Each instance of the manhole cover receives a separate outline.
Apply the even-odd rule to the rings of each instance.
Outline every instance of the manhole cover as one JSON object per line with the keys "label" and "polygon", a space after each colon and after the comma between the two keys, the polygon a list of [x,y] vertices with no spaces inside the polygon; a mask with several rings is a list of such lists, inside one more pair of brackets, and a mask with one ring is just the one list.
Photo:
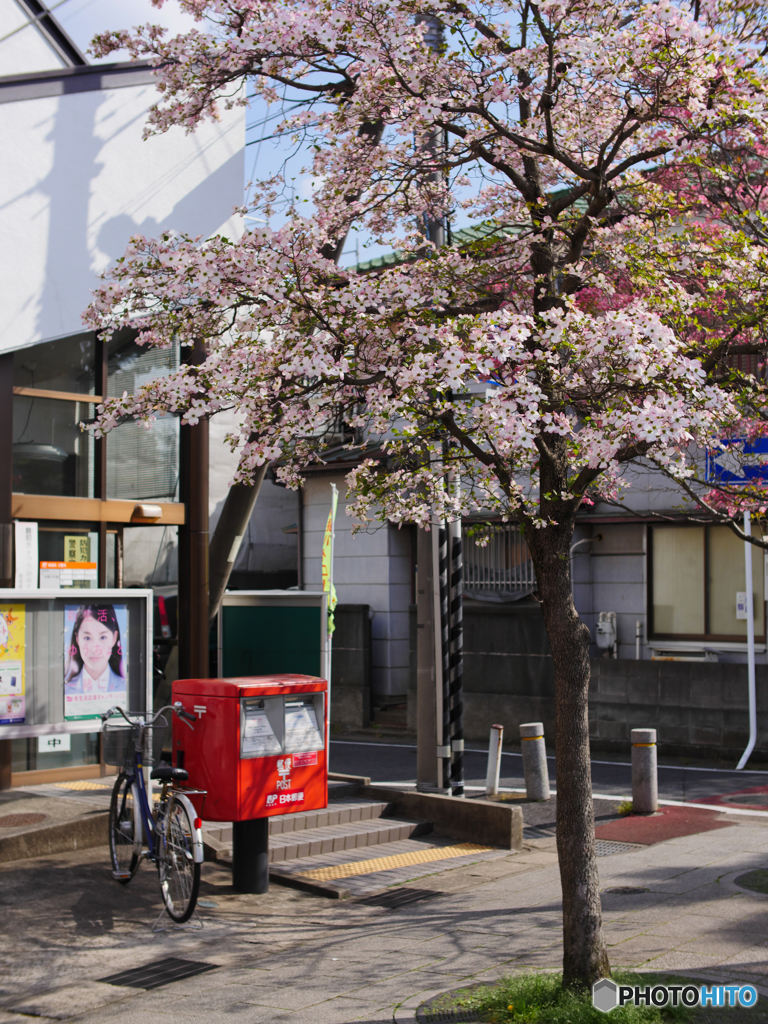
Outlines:
{"label": "manhole cover", "polygon": [[104,983],[120,986],[133,987],[149,990],[192,976],[216,969],[219,965],[202,962],[196,962],[178,958],[167,958],[97,980]]}
{"label": "manhole cover", "polygon": [[734,881],[736,885],[748,890],[766,895],[768,895],[768,870],[764,869],[756,869],[737,876]]}
{"label": "manhole cover", "polygon": [[0,828],[12,828],[21,827],[38,824],[48,819],[48,815],[40,813],[20,813],[0,816]]}
{"label": "manhole cover", "polygon": [[755,793],[751,794],[742,794],[723,796],[721,799],[725,802],[730,803],[751,805],[758,806],[768,806],[768,793]]}
{"label": "manhole cover", "polygon": [[609,887],[603,890],[606,893],[622,895],[629,895],[650,892],[648,888],[628,886],[615,886],[613,887]]}
{"label": "manhole cover", "polygon": [[441,891],[402,887],[393,891],[360,899],[358,903],[368,906],[376,906],[391,909],[395,909],[403,905],[417,901],[444,895]]}

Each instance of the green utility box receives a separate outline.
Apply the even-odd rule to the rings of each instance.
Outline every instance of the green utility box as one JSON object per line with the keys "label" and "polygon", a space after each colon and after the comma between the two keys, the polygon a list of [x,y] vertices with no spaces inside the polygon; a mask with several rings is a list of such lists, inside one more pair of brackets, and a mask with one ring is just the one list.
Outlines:
{"label": "green utility box", "polygon": [[225,593],[218,619],[218,673],[221,678],[268,675],[279,673],[295,673],[328,678],[327,625],[327,597],[325,593],[295,591],[236,591]]}

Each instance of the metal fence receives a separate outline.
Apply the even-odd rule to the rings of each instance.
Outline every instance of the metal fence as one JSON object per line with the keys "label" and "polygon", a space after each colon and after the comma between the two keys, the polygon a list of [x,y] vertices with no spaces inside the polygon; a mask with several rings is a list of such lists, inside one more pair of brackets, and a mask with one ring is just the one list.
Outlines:
{"label": "metal fence", "polygon": [[486,546],[479,546],[473,537],[468,536],[468,526],[463,527],[463,542],[464,590],[471,594],[489,593],[504,596],[523,597],[535,589],[535,572],[525,540],[518,526],[493,524],[490,528],[490,535]]}

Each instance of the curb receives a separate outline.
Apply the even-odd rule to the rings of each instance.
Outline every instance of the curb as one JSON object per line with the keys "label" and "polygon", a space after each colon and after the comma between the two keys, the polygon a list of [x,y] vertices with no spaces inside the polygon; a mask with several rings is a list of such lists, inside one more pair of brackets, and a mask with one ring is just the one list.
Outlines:
{"label": "curb", "polygon": [[0,839],[0,863],[2,863],[108,845],[108,811],[99,811],[57,825],[53,825]]}
{"label": "curb", "polygon": [[300,877],[287,871],[282,871],[278,868],[270,867],[269,874],[269,880],[285,887],[292,888],[328,898],[341,900],[351,898],[351,890],[344,887]]}
{"label": "curb", "polygon": [[481,799],[467,800],[447,795],[398,790],[376,785],[359,787],[359,795],[371,799],[384,801],[392,804],[392,816],[412,820],[433,822],[434,830],[466,841],[484,844],[506,850],[521,850],[523,843],[523,818],[521,809],[508,803],[492,802]]}
{"label": "curb", "polygon": [[398,1006],[394,1012],[394,1021],[398,1024],[404,1024],[404,1022],[416,1022],[418,1008],[424,1003],[444,993],[446,989],[435,989],[433,990],[425,990],[415,995],[410,997]]}

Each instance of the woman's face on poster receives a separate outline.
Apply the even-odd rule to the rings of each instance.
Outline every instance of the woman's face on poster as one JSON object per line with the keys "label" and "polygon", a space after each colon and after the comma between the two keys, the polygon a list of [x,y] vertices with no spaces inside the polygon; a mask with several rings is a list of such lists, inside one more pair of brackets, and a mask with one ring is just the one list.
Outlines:
{"label": "woman's face on poster", "polygon": [[117,640],[117,633],[110,630],[105,624],[99,623],[91,617],[87,617],[83,621],[78,631],[77,640],[82,659],[89,676],[94,679],[98,678],[105,671]]}

